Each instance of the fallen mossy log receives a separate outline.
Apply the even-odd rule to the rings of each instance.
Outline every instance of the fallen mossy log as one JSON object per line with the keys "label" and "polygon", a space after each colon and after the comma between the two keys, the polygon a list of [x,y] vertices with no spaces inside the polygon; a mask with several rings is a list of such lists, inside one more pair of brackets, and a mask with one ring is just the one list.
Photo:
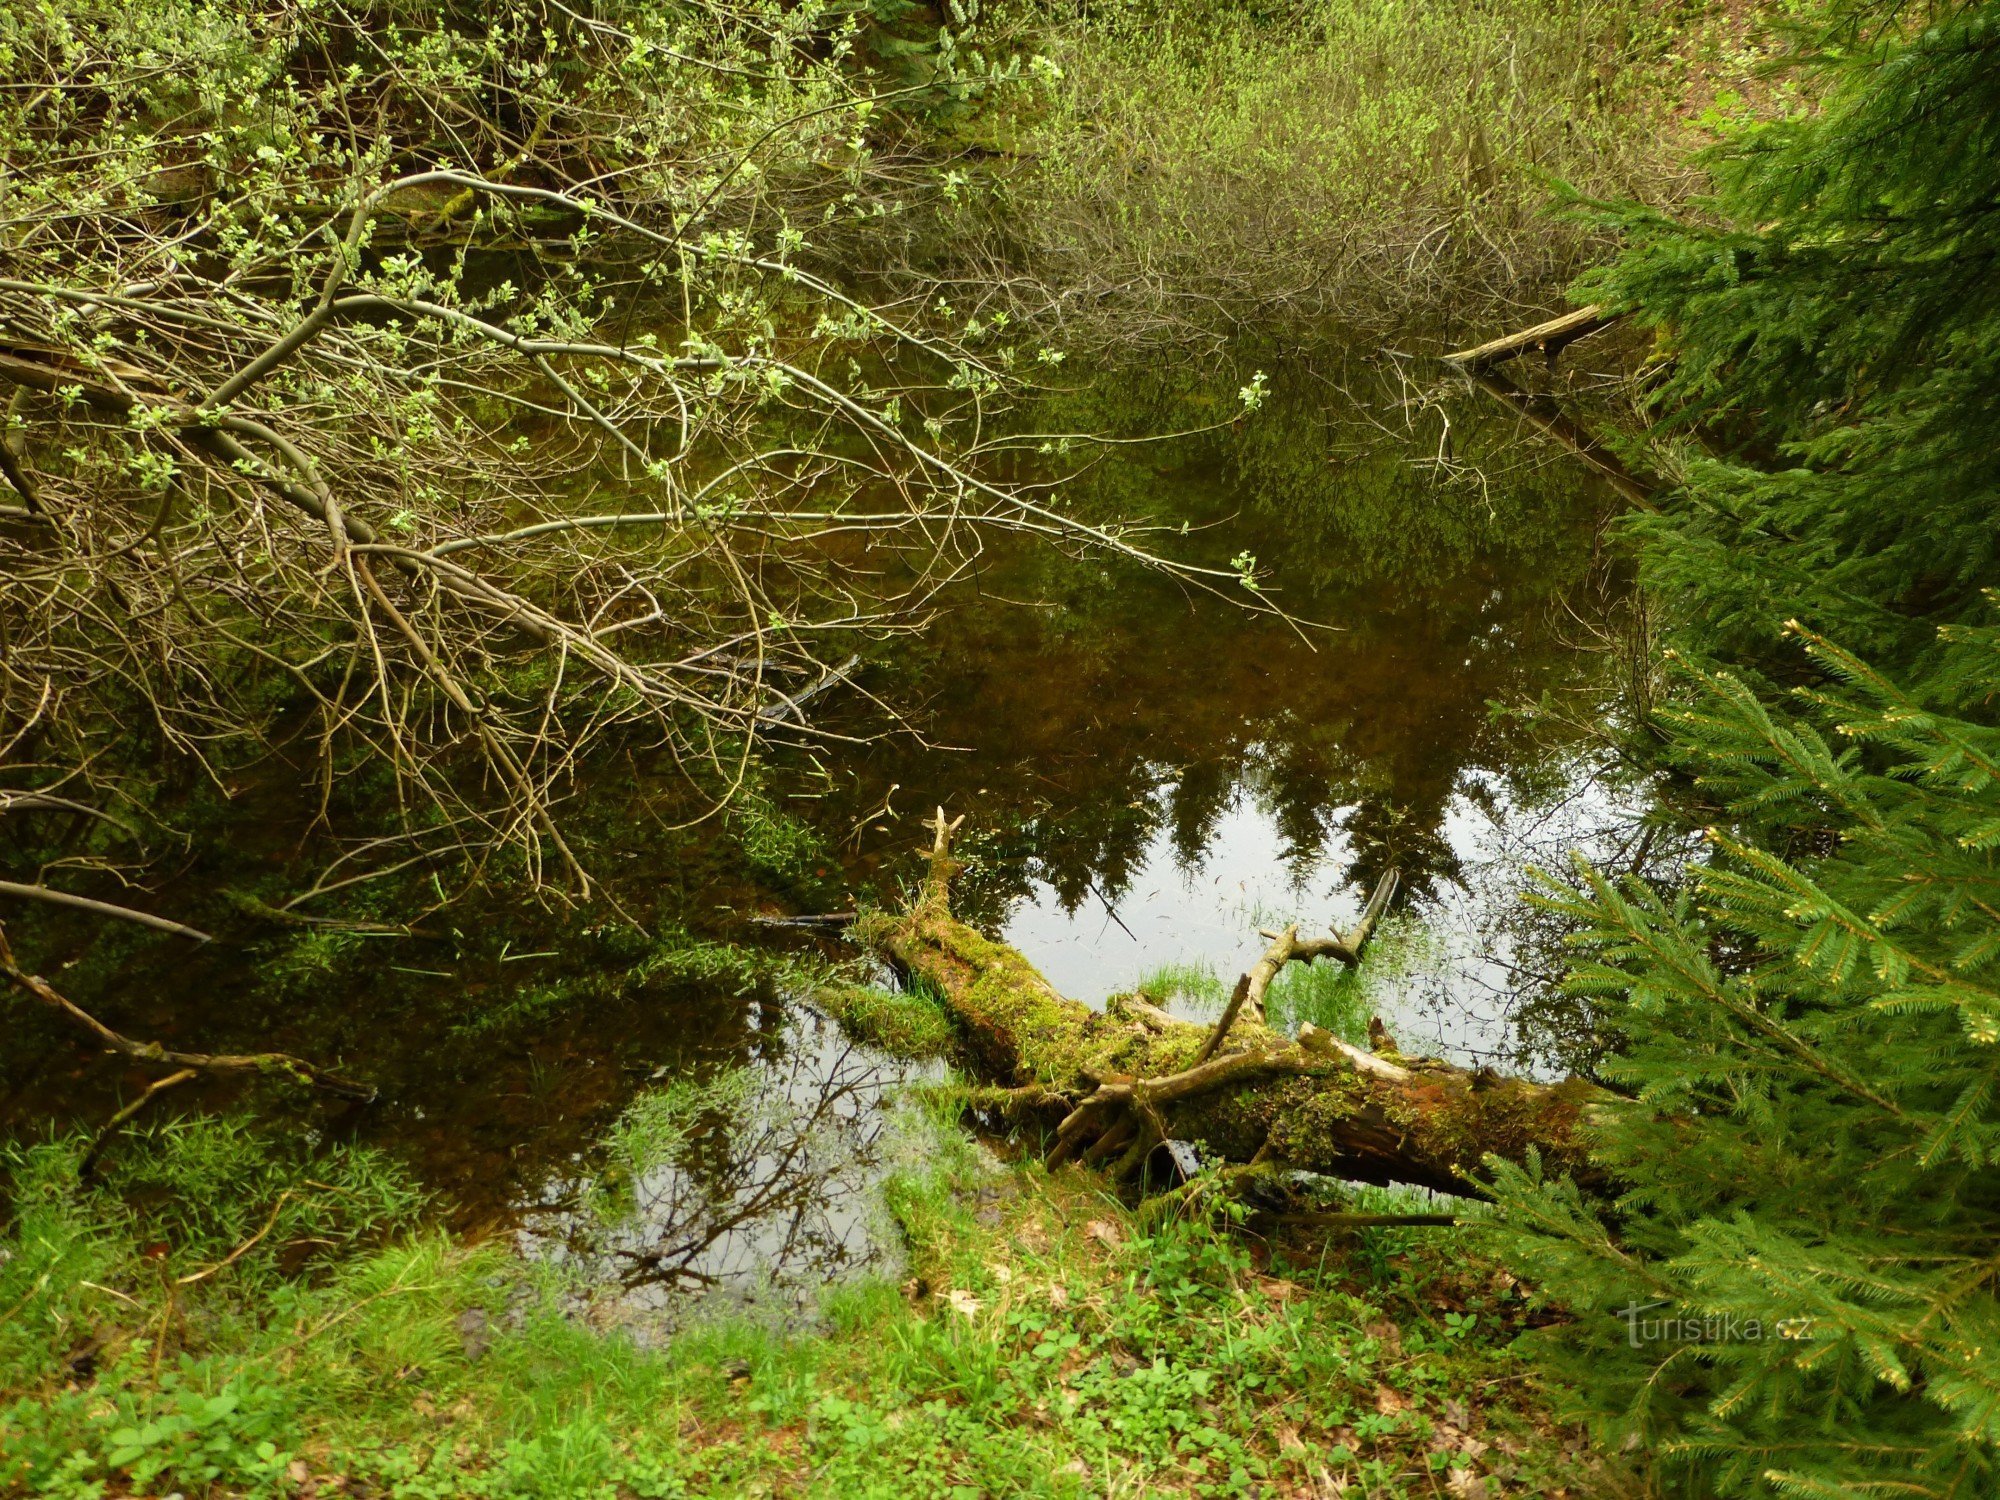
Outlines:
{"label": "fallen mossy log", "polygon": [[[1295,1042],[1248,1011],[1213,1027],[1180,1021],[1146,1004],[1113,1003],[1100,1013],[1059,994],[1019,952],[956,919],[949,907],[949,832],[940,814],[930,876],[906,913],[865,915],[856,925],[855,936],[937,994],[957,1029],[965,1062],[1011,1089],[1025,1107],[1057,1129],[1050,1158],[1106,1162],[1117,1176],[1137,1177],[1164,1140],[1194,1141],[1208,1160],[1295,1169],[1364,1182],[1413,1184],[1462,1195],[1476,1191],[1471,1179],[1488,1153],[1518,1160],[1535,1150],[1550,1170],[1588,1181],[1595,1177],[1578,1127],[1588,1108],[1611,1097],[1583,1080],[1546,1084],[1389,1052],[1369,1052],[1307,1026]],[[1307,952],[1289,929],[1277,942]],[[1227,1033],[1227,1049],[1208,1056],[1219,1033]],[[1337,945],[1358,959],[1358,942]]]}

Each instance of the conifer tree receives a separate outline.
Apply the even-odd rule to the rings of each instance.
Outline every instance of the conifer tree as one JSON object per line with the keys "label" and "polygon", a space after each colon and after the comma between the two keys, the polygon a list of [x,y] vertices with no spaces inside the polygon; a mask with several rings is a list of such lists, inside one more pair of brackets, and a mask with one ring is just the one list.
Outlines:
{"label": "conifer tree", "polygon": [[1661,514],[1637,522],[1650,583],[1683,602],[1705,648],[1746,661],[1773,653],[1778,623],[1796,614],[1891,671],[1914,667],[1920,688],[1939,670],[1933,623],[1978,618],[1980,590],[2000,581],[2000,219],[2000,5],[1990,0],[1843,0],[1797,59],[1820,108],[1742,129],[1707,157],[1714,193],[1698,214],[1676,217],[1635,208],[1614,211],[1628,249],[1579,290],[1658,327],[1667,377],[1654,398],[1666,433],[1682,439],[1663,464],[1685,482]]}
{"label": "conifer tree", "polygon": [[1494,1232],[1538,1293],[1570,1314],[1539,1338],[1605,1442],[1650,1458],[1676,1495],[2000,1496],[2000,729],[2000,632],[1993,625],[2000,539],[2000,2],[1840,5],[1805,59],[1823,85],[1815,112],[1745,130],[1710,157],[1716,193],[1699,221],[1624,209],[1628,250],[1584,290],[1657,325],[1670,365],[1656,397],[1680,483],[1659,511],[1636,522],[1649,588],[1679,610],[1687,692],[1664,716],[1672,759],[1715,809],[1709,858],[1665,892],[1581,867],[1540,899],[1575,925],[1582,958],[1569,983],[1605,1016],[1614,1052],[1603,1073],[1624,1096],[1588,1124],[1612,1200],[1493,1161]]}
{"label": "conifer tree", "polygon": [[[1823,728],[1775,714],[1740,677],[1704,671],[1698,700],[1671,714],[1689,771],[1730,810],[1710,834],[1715,854],[1672,896],[1581,867],[1576,885],[1552,885],[1542,900],[1577,924],[1586,955],[1569,982],[1607,1005],[1620,1041],[1606,1080],[1631,1096],[1594,1120],[1596,1157],[1623,1192],[1608,1208],[1532,1171],[1493,1161],[1500,1235],[1527,1278],[1575,1315],[1552,1334],[1557,1368],[1571,1377],[1613,1448],[1643,1446],[1693,1495],[2000,1495],[2000,994],[2000,731],[1928,711],[1897,685],[1826,639],[1802,631],[1810,657],[1842,686],[1809,695]],[[2000,691],[2000,630],[1957,631],[1984,661],[1983,682]]]}

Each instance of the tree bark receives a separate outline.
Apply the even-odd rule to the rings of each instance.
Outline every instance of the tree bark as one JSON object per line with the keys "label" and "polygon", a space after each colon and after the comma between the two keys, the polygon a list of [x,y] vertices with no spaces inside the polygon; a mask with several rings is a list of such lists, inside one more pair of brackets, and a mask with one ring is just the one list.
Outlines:
{"label": "tree bark", "polygon": [[907,913],[863,917],[855,935],[939,996],[959,1030],[966,1064],[1014,1090],[1025,1110],[1057,1126],[1052,1160],[1072,1155],[1115,1161],[1114,1172],[1137,1176],[1163,1139],[1193,1142],[1205,1160],[1287,1167],[1363,1182],[1412,1184],[1461,1195],[1478,1195],[1475,1176],[1488,1153],[1516,1160],[1538,1151],[1551,1172],[1596,1181],[1580,1127],[1588,1111],[1613,1097],[1582,1079],[1548,1084],[1391,1053],[1368,1052],[1306,1026],[1295,1041],[1255,1020],[1238,1020],[1222,1052],[1202,1060],[1213,1027],[1174,1020],[1150,1005],[1111,1004],[1101,1013],[1059,994],[1018,951],[983,935],[952,916],[945,891],[951,868],[941,831],[931,877]]}

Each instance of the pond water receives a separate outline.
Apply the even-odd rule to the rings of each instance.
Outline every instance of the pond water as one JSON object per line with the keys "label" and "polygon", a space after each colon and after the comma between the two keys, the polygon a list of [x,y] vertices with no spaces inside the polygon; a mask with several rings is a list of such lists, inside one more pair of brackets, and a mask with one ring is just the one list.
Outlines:
{"label": "pond water", "polygon": [[[797,1004],[791,967],[814,940],[755,927],[749,917],[889,900],[915,872],[920,820],[938,805],[966,818],[961,913],[1019,946],[1065,992],[1093,1002],[1167,963],[1233,976],[1261,946],[1259,924],[1346,922],[1384,869],[1403,871],[1400,961],[1380,963],[1369,993],[1405,1049],[1546,1069],[1561,1066],[1563,1036],[1518,899],[1521,862],[1580,846],[1613,857],[1631,841],[1639,797],[1561,726],[1602,712],[1626,593],[1598,543],[1617,502],[1585,471],[1469,390],[1408,417],[1388,381],[1343,389],[1301,362],[1275,367],[1264,409],[1190,439],[1078,451],[1068,501],[1093,515],[1148,516],[1209,561],[1254,554],[1265,591],[1303,626],[1187,591],[1163,577],[1036,547],[992,550],[926,628],[872,654],[853,702],[828,705],[831,726],[866,741],[774,745],[763,763],[755,813],[676,832],[684,789],[671,768],[628,757],[593,780],[580,804],[598,866],[628,911],[659,933],[755,949],[752,965],[697,946],[666,962],[601,913],[501,900],[443,911],[400,939],[258,932],[192,955],[135,934],[74,933],[74,987],[129,1032],[208,1048],[280,1046],[379,1081],[382,1098],[311,1124],[380,1143],[413,1164],[459,1229],[516,1234],[527,1248],[587,1269],[592,1315],[661,1327],[701,1298],[754,1296],[789,1310],[825,1281],[894,1257],[872,1189],[893,1162],[928,1148],[895,1100],[911,1071],[859,1050]],[[1203,426],[1229,414],[1240,372],[1154,370],[1105,372],[1031,413],[1040,429],[1130,434]],[[139,1081],[32,1021],[0,1056],[0,1104],[15,1121],[101,1120]],[[217,888],[300,861],[300,826],[281,786],[180,880]],[[875,701],[895,705],[905,725],[886,728]]]}

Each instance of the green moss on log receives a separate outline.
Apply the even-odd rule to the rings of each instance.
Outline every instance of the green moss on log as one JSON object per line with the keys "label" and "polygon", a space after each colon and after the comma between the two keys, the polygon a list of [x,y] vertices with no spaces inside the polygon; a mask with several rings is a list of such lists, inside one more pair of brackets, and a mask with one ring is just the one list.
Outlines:
{"label": "green moss on log", "polygon": [[[1608,1097],[1588,1083],[1540,1084],[1423,1060],[1367,1072],[1339,1053],[1307,1057],[1285,1038],[1261,1025],[1240,1022],[1229,1037],[1229,1050],[1284,1058],[1288,1075],[1241,1081],[1162,1106],[1173,1135],[1198,1143],[1214,1158],[1242,1163],[1261,1153],[1300,1169],[1371,1182],[1404,1182],[1464,1193],[1488,1153],[1519,1160],[1533,1147],[1554,1170],[1592,1177],[1580,1125],[1585,1106]],[[856,928],[860,937],[934,990],[955,1023],[962,1054],[979,1072],[1014,1085],[1039,1084],[1081,1099],[1100,1083],[1159,1078],[1181,1072],[1193,1063],[1209,1028],[1188,1023],[1146,1024],[1099,1013],[1058,993],[1019,952],[954,919],[932,884],[906,915],[870,915]]]}

